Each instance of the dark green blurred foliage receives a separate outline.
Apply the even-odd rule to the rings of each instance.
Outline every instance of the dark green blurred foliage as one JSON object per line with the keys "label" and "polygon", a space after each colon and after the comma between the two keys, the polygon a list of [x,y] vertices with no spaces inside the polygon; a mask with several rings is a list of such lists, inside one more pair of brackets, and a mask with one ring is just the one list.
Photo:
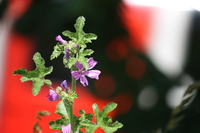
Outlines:
{"label": "dark green blurred foliage", "polygon": [[8,2],[7,0],[2,0],[0,3],[0,20],[2,19],[4,12],[5,14],[5,9],[7,8]]}
{"label": "dark green blurred foliage", "polygon": [[200,103],[199,105],[200,101],[200,91],[198,90],[193,101],[188,105],[190,106],[186,106],[183,110],[179,115],[179,116],[183,116],[183,119],[179,122],[178,123],[175,127],[175,128],[164,133],[199,133],[200,131]]}
{"label": "dark green blurred foliage", "polygon": [[199,80],[200,78],[200,60],[199,62],[200,58],[200,24],[199,26],[200,20],[200,12],[198,11],[194,11],[193,13],[193,17],[189,34],[190,39],[189,37],[188,47],[189,45],[188,50],[188,55],[186,64],[185,68],[185,72],[191,75],[194,79],[195,80]]}
{"label": "dark green blurred foliage", "polygon": [[[191,26],[189,33],[188,50],[188,56],[186,61],[187,61],[185,66],[184,71],[191,76],[195,81],[199,81],[200,79],[200,35],[200,24],[199,26],[200,20],[200,12],[198,11],[193,11],[193,16]],[[180,121],[176,127],[172,130],[167,132],[168,133],[199,133],[200,131],[200,90],[199,92],[200,87],[197,87],[197,91],[195,95],[194,96],[194,100],[179,114],[185,117]]]}

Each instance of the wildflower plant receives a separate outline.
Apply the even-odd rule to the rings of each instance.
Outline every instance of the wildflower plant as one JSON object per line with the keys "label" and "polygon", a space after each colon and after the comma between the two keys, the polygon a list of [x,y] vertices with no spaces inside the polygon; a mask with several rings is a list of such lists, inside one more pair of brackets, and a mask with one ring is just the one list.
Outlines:
{"label": "wildflower plant", "polygon": [[[85,24],[85,18],[81,16],[77,18],[75,25],[74,25],[76,32],[72,32],[67,30],[61,33],[67,37],[72,40],[66,41],[59,35],[55,38],[57,42],[51,55],[50,58],[52,60],[62,55],[63,53],[63,61],[64,67],[70,69],[71,73],[71,89],[68,85],[67,81],[63,80],[59,86],[55,88],[52,87],[52,81],[44,77],[49,74],[53,71],[53,66],[45,67],[45,61],[38,52],[34,54],[33,59],[36,65],[35,71],[28,71],[23,68],[15,70],[13,74],[17,74],[23,76],[19,79],[23,82],[28,81],[33,81],[32,93],[34,96],[38,95],[43,85],[47,85],[49,88],[49,95],[47,95],[49,101],[55,101],[59,100],[58,104],[56,105],[56,109],[55,113],[60,115],[59,119],[49,122],[50,128],[53,129],[62,131],[64,133],[82,133],[83,129],[87,133],[94,133],[96,129],[100,127],[102,129],[107,133],[113,133],[124,125],[118,122],[112,122],[112,118],[107,115],[117,107],[117,104],[112,102],[107,104],[101,111],[95,102],[92,106],[94,114],[87,113],[83,110],[79,111],[80,116],[74,116],[74,99],[79,97],[76,91],[76,82],[80,80],[80,83],[84,86],[88,86],[88,81],[86,77],[99,80],[100,70],[90,70],[95,67],[98,62],[92,57],[88,57],[94,52],[92,49],[87,49],[87,43],[91,43],[92,41],[97,39],[96,35],[92,33],[86,33],[82,30]],[[94,116],[95,121],[96,122],[92,121]]]}

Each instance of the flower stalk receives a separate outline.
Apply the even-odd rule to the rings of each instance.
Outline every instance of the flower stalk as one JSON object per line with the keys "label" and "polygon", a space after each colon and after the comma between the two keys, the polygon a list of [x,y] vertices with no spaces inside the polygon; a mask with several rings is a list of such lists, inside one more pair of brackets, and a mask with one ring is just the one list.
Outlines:
{"label": "flower stalk", "polygon": [[[80,81],[83,86],[87,86],[89,85],[88,81],[86,77],[98,80],[101,72],[100,70],[90,70],[95,67],[98,62],[94,61],[94,57],[88,57],[95,51],[88,49],[86,43],[91,43],[92,40],[96,40],[97,36],[92,33],[86,33],[82,30],[85,23],[85,17],[80,17],[76,20],[76,24],[74,26],[77,32],[64,31],[62,34],[72,40],[66,41],[59,34],[55,39],[59,42],[54,46],[54,50],[50,57],[51,61],[52,60],[63,54],[63,61],[65,68],[71,69],[71,89],[67,84],[66,80],[62,81],[60,85],[54,89],[52,86],[52,81],[44,77],[49,74],[53,71],[53,67],[45,67],[45,62],[40,53],[36,53],[33,58],[36,65],[36,69],[32,71],[28,71],[23,68],[15,70],[14,74],[22,75],[21,82],[29,81],[33,81],[33,85],[32,92],[35,97],[40,91],[42,86],[46,84],[50,88],[49,93],[51,94],[47,95],[49,101],[60,101],[56,106],[56,113],[62,117],[54,121],[50,121],[49,124],[51,129],[59,130],[63,133],[82,133],[81,130],[83,127],[87,133],[92,133],[99,127],[103,129],[106,133],[110,133],[114,132],[119,128],[123,126],[121,123],[117,122],[112,123],[111,118],[106,116],[111,111],[116,108],[117,104],[113,103],[107,104],[102,110],[102,112],[99,111],[97,104],[93,104],[92,107],[95,115],[88,114],[83,110],[79,111],[81,116],[74,116],[74,99],[79,97],[76,93],[76,81]],[[91,122],[95,116],[96,122]]]}

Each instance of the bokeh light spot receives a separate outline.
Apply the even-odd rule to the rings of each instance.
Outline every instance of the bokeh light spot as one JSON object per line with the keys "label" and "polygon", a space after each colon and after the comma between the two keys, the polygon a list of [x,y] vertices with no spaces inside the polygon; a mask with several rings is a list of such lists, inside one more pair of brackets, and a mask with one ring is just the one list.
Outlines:
{"label": "bokeh light spot", "polygon": [[100,79],[95,81],[95,89],[99,96],[103,97],[107,97],[111,96],[114,92],[116,87],[116,83],[114,79],[109,75],[101,75]]}
{"label": "bokeh light spot", "polygon": [[180,104],[181,101],[184,93],[187,87],[188,86],[175,86],[171,88],[168,92],[166,96],[166,101],[168,106],[172,109],[173,109]]}
{"label": "bokeh light spot", "polygon": [[141,59],[134,55],[132,55],[128,57],[126,62],[125,69],[128,76],[134,79],[139,79],[144,75],[146,68],[144,61],[141,60]]}
{"label": "bokeh light spot", "polygon": [[156,104],[158,100],[158,95],[155,89],[153,88],[155,87],[149,86],[148,86],[144,88],[140,93],[138,97],[138,107],[139,105],[140,109],[145,110],[149,110],[153,108]]}
{"label": "bokeh light spot", "polygon": [[117,109],[118,114],[124,114],[128,112],[131,108],[133,105],[133,97],[132,93],[128,92],[122,92],[116,96],[114,100],[117,104],[118,104]]}
{"label": "bokeh light spot", "polygon": [[116,62],[120,61],[125,58],[128,52],[127,48],[123,41],[115,39],[116,40],[113,40],[107,45],[105,50],[106,52],[106,54],[109,59],[113,61],[117,61]]}

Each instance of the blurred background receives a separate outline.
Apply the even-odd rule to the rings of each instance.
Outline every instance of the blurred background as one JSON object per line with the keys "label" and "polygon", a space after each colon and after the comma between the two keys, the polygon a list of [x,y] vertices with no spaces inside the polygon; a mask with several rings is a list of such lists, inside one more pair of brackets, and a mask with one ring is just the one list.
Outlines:
{"label": "blurred background", "polygon": [[[118,103],[118,107],[111,115],[114,120],[118,120],[124,124],[123,128],[117,131],[117,133],[162,133],[169,121],[171,110],[175,108],[180,102],[185,89],[195,81],[200,80],[200,14],[199,10],[200,4],[196,1],[187,0],[183,1],[179,0],[165,0],[161,1],[153,0],[65,0],[0,0],[0,118],[0,133],[19,133],[32,132],[32,128],[36,120],[35,118],[37,111],[44,110],[50,111],[52,115],[46,116],[42,122],[41,120],[43,132],[54,133],[55,131],[50,130],[47,123],[59,117],[54,113],[57,102],[49,102],[46,97],[49,92],[48,87],[43,87],[40,94],[36,97],[32,96],[31,91],[31,83],[21,83],[18,76],[13,76],[13,71],[22,67],[32,71],[35,67],[32,58],[33,54],[38,51],[46,61],[46,66],[53,66],[54,70],[52,74],[46,77],[53,81],[55,87],[61,83],[65,78],[69,82],[71,78],[69,71],[63,68],[62,57],[51,61],[49,58],[56,43],[55,37],[60,34],[65,30],[74,31],[74,24],[77,17],[82,16],[86,17],[86,24],[83,30],[87,33],[95,33],[99,38],[87,46],[95,51],[93,57],[98,63],[95,68],[102,71],[99,80],[89,80],[89,87],[83,87],[78,84],[77,91],[80,95],[80,99],[77,99],[75,105],[75,112],[78,116],[78,110],[83,109],[88,113],[92,113],[91,105],[95,102],[98,103],[101,108],[111,101]],[[195,97],[188,107],[183,110],[184,118],[170,133],[200,133],[200,103],[199,92],[195,91]],[[96,133],[104,133],[100,128]]]}

